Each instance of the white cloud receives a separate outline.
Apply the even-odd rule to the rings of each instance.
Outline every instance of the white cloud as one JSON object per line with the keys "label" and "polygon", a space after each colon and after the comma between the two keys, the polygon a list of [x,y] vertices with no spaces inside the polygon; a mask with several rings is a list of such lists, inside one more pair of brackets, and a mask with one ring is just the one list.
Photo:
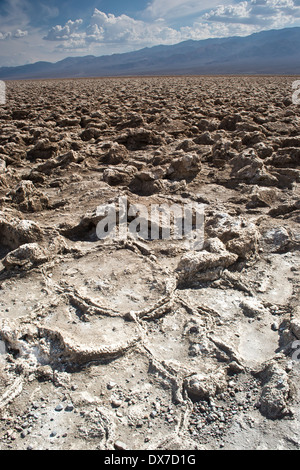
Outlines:
{"label": "white cloud", "polygon": [[82,19],[79,19],[75,21],[69,20],[64,26],[58,25],[52,28],[44,38],[44,39],[52,41],[63,41],[72,38],[78,34],[77,32],[80,26],[82,25],[83,21]]}
{"label": "white cloud", "polygon": [[[179,18],[191,15],[197,15],[201,14],[204,10],[209,9],[220,4],[220,0],[156,0],[152,0],[149,4],[144,13],[144,17],[156,18],[173,19]],[[223,3],[229,3],[229,0],[223,0]]]}
{"label": "white cloud", "polygon": [[292,0],[251,0],[240,2],[242,3],[226,6],[219,6],[204,15],[203,19],[207,21],[216,22],[221,22],[224,24],[235,24],[233,23],[254,25],[257,31],[263,27],[266,28],[290,26],[300,17],[300,8],[296,2]]}
{"label": "white cloud", "polygon": [[9,31],[4,33],[5,32],[0,32],[0,40],[15,39],[23,38],[23,37],[28,35],[28,31],[24,31],[20,29],[17,29],[17,30],[13,32]]}
{"label": "white cloud", "polygon": [[[117,17],[111,14],[107,15],[99,10],[95,9],[91,22],[92,27],[98,26],[100,34],[100,40],[106,43],[126,42],[132,44],[147,44],[145,43],[154,44],[163,41],[175,41],[180,38],[180,33],[174,29],[169,27],[162,21],[156,21],[149,23],[139,20],[134,19],[126,15],[122,15]],[[90,39],[92,36],[88,36]]]}
{"label": "white cloud", "polygon": [[11,32],[7,32],[5,33],[0,32],[0,40],[5,40],[11,38],[12,35]]}
{"label": "white cloud", "polygon": [[22,31],[21,29],[17,29],[17,30],[13,35],[14,38],[23,38],[23,37],[28,35],[28,31]]}
{"label": "white cloud", "polygon": [[[73,50],[77,49],[91,51],[95,46],[118,47],[123,51],[125,46],[129,50],[160,44],[173,44],[190,39],[198,40],[215,37],[226,37],[236,35],[244,36],[265,29],[291,26],[300,16],[299,0],[246,0],[236,4],[220,5],[195,18],[191,25],[177,28],[169,27],[165,19],[160,18],[149,20],[138,20],[123,14],[119,16],[107,14],[95,8],[88,25],[84,25],[83,20],[69,21],[63,26],[58,25],[51,29],[44,39],[60,42],[59,50]],[[146,11],[155,10],[159,14],[165,11],[169,13],[183,4],[177,0],[167,0],[163,3],[157,0],[153,0]],[[182,3],[191,9],[200,2],[188,1]],[[201,5],[206,5],[205,0]]]}
{"label": "white cloud", "polygon": [[[94,13],[92,17],[91,22],[90,32],[97,31],[100,41],[108,42],[129,41],[127,42],[135,41],[141,34],[143,30],[144,23],[141,21],[136,20],[124,14],[117,17],[111,13],[107,15],[99,10],[95,9]],[[93,34],[89,35],[92,39]]]}
{"label": "white cloud", "polygon": [[65,48],[74,48],[77,44],[80,49],[85,45],[87,46],[92,43],[109,44],[133,45],[137,47],[145,45],[150,45],[162,43],[178,42],[181,38],[180,32],[167,26],[163,21],[156,21],[149,23],[139,20],[134,19],[126,15],[116,16],[112,14],[106,14],[96,9],[93,14],[87,27],[82,27],[83,20],[71,21],[70,19],[64,26],[58,25],[52,28],[44,38],[45,40],[65,42]]}

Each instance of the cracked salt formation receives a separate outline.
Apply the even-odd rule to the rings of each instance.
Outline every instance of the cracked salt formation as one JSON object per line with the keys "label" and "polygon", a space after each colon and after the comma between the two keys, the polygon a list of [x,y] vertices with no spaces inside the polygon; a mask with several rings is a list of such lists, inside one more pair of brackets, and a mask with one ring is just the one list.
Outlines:
{"label": "cracked salt formation", "polygon": [[[7,82],[7,103],[0,107],[0,449],[161,449],[214,449],[299,448],[299,341],[300,336],[299,297],[299,176],[300,120],[298,107],[286,100],[293,79],[286,77],[155,77],[139,78]],[[96,230],[103,217],[96,208],[117,205],[120,197],[127,201],[127,227],[135,219],[129,212],[142,203],[149,212],[153,205],[202,205],[204,212],[204,246],[173,239],[136,238],[99,240]],[[117,220],[123,216],[119,207]]]}

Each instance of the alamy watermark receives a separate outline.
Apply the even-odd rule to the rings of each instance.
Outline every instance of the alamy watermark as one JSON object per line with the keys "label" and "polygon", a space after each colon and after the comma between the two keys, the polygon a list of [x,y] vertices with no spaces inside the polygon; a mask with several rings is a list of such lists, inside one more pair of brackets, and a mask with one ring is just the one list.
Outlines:
{"label": "alamy watermark", "polygon": [[97,209],[97,215],[99,219],[96,230],[98,238],[102,240],[119,241],[131,238],[150,240],[181,240],[192,249],[197,250],[203,249],[204,239],[204,205],[196,203],[162,204],[152,204],[147,206],[143,204],[131,204],[126,197],[119,197],[117,203],[100,206]]}
{"label": "alamy watermark", "polygon": [[292,100],[293,104],[298,105],[300,105],[300,80],[297,80],[292,83],[292,88],[294,91],[292,95]]}
{"label": "alamy watermark", "polygon": [[0,340],[0,356],[5,354],[6,352],[6,347],[4,341]]}
{"label": "alamy watermark", "polygon": [[294,353],[292,355],[292,360],[296,362],[299,362],[300,360],[300,341],[298,340],[299,341],[294,341],[292,345],[292,349],[295,349]]}
{"label": "alamy watermark", "polygon": [[2,105],[6,104],[6,85],[4,81],[0,81],[0,105]]}

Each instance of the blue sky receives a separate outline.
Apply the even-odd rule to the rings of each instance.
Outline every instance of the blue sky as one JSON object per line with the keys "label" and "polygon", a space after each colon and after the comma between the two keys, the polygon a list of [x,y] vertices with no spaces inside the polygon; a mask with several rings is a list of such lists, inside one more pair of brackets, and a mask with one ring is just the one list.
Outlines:
{"label": "blue sky", "polygon": [[198,40],[212,37],[243,36],[263,30],[300,26],[300,0],[141,0],[75,0],[71,1],[61,0],[0,0],[0,66],[15,66],[42,60],[54,62],[69,56],[99,55],[130,51],[159,44],[173,44],[190,39]]}

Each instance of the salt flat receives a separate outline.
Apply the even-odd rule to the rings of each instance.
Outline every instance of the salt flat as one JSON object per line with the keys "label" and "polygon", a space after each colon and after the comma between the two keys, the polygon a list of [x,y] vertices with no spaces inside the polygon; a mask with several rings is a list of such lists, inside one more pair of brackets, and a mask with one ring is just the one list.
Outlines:
{"label": "salt flat", "polygon": [[[299,106],[292,103],[292,77],[197,77],[90,78],[84,79],[7,82],[6,103],[0,109],[0,450],[9,449],[229,449],[299,449],[299,363],[297,351],[300,334],[299,279],[299,233],[300,123]],[[184,239],[152,237],[148,217],[153,207],[172,207],[200,207],[204,214],[203,245],[199,248]],[[104,216],[98,208],[116,208],[116,222],[122,219],[126,229],[135,221],[133,209],[139,207],[140,224],[149,224],[149,236],[142,238],[140,232],[99,240],[97,229]],[[126,212],[117,205],[121,197],[126,203]]]}

